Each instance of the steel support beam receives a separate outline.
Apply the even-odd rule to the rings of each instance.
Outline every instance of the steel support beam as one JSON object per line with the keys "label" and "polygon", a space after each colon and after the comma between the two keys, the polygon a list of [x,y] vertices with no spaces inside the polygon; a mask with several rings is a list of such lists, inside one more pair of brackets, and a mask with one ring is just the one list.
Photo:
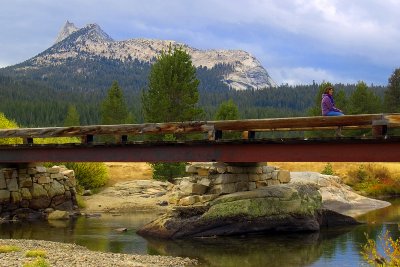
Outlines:
{"label": "steel support beam", "polygon": [[239,142],[212,142],[208,141],[183,143],[157,143],[101,145],[31,145],[5,146],[0,146],[0,163],[45,162],[209,162],[213,161],[222,162],[266,162],[270,161],[281,162],[400,162],[400,139],[346,140],[338,139],[329,141],[307,140],[281,141],[246,140]]}

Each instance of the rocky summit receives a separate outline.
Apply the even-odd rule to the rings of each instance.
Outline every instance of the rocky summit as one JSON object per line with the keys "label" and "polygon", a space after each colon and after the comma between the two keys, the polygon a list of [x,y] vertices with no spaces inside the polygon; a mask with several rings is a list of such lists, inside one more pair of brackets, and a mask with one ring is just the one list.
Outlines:
{"label": "rocky summit", "polygon": [[79,29],[72,23],[67,21],[65,25],[62,27],[54,45],[45,51],[21,64],[16,66],[15,71],[25,71],[31,69],[45,68],[55,66],[65,65],[72,60],[79,59],[84,62],[89,61],[96,57],[105,60],[115,60],[125,63],[136,61],[153,63],[157,57],[164,51],[168,50],[169,46],[182,48],[189,53],[195,66],[210,69],[218,65],[228,66],[227,70],[221,77],[221,81],[232,89],[240,90],[251,89],[258,89],[276,87],[276,83],[271,78],[266,70],[255,57],[243,50],[202,50],[191,47],[185,44],[170,40],[165,40],[145,39],[139,38],[120,41],[115,41],[96,24],[91,24]]}

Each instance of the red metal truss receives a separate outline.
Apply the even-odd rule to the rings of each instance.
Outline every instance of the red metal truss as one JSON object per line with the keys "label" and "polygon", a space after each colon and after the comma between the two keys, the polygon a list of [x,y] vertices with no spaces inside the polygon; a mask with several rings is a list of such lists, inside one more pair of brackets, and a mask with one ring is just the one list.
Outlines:
{"label": "red metal truss", "polygon": [[400,162],[400,138],[380,139],[347,139],[318,140],[289,139],[281,140],[252,140],[230,141],[164,142],[116,144],[101,144],[33,145],[0,146],[0,163],[45,162],[209,162],[213,161],[222,162],[266,162],[270,161],[281,162]]}

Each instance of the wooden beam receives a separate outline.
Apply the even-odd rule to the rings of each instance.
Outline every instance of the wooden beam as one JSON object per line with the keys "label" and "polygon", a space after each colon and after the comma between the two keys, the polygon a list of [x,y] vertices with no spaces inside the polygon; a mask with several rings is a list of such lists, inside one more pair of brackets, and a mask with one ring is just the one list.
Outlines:
{"label": "wooden beam", "polygon": [[[382,114],[368,114],[364,115],[357,115],[335,116],[326,116],[304,117],[285,118],[267,119],[236,120],[208,122],[214,124],[216,129],[223,130],[245,131],[269,129],[270,130],[282,129],[303,128],[350,126],[371,126],[373,120],[379,120],[387,117]],[[393,123],[393,126],[400,125],[400,114],[392,114],[388,119],[388,124]]]}
{"label": "wooden beam", "polygon": [[[331,130],[335,130],[339,127],[335,126],[331,126],[327,127],[313,127],[285,128],[264,129],[256,129],[253,131],[258,132],[265,132],[284,131],[320,131]],[[343,126],[342,129],[345,130],[352,130],[371,129],[372,127],[372,125],[365,125],[361,126]]]}
{"label": "wooden beam", "polygon": [[345,127],[372,127],[373,121],[382,120],[386,120],[388,128],[400,127],[400,114],[365,114],[363,115],[351,115],[332,117],[321,116],[309,117],[283,118],[240,120],[218,121],[179,122],[161,123],[130,124],[116,125],[100,125],[64,127],[32,128],[4,129],[0,129],[0,138],[14,137],[31,138],[62,137],[76,137],[102,135],[121,135],[160,134],[174,133],[179,134],[198,132],[210,132],[218,133],[218,131],[254,131],[273,131],[304,130],[314,130],[327,129],[340,126]]}
{"label": "wooden beam", "polygon": [[25,137],[27,136],[36,138],[57,137],[68,137],[94,135],[128,135],[151,134],[182,133],[206,132],[214,127],[206,122],[187,122],[177,123],[171,122],[173,123],[158,123],[136,124],[112,125],[100,125],[64,127],[31,128],[1,129],[0,132],[0,138],[15,137]]}

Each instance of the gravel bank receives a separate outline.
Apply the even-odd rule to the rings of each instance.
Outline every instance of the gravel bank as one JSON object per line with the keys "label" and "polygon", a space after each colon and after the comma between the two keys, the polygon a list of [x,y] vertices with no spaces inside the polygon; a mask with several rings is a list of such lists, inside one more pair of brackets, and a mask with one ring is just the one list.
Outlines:
{"label": "gravel bank", "polygon": [[110,253],[91,251],[84,247],[74,244],[62,243],[38,240],[26,240],[4,239],[0,239],[0,246],[5,245],[11,245],[19,247],[22,251],[16,252],[0,253],[0,266],[17,267],[23,266],[24,263],[33,261],[36,259],[26,257],[25,252],[29,250],[35,250],[40,249],[46,251],[46,261],[53,267],[69,267],[74,266],[85,267],[94,266],[98,267],[121,266],[138,266],[142,267],[155,266],[193,266],[197,264],[197,261],[192,259],[167,256],[141,255]]}

